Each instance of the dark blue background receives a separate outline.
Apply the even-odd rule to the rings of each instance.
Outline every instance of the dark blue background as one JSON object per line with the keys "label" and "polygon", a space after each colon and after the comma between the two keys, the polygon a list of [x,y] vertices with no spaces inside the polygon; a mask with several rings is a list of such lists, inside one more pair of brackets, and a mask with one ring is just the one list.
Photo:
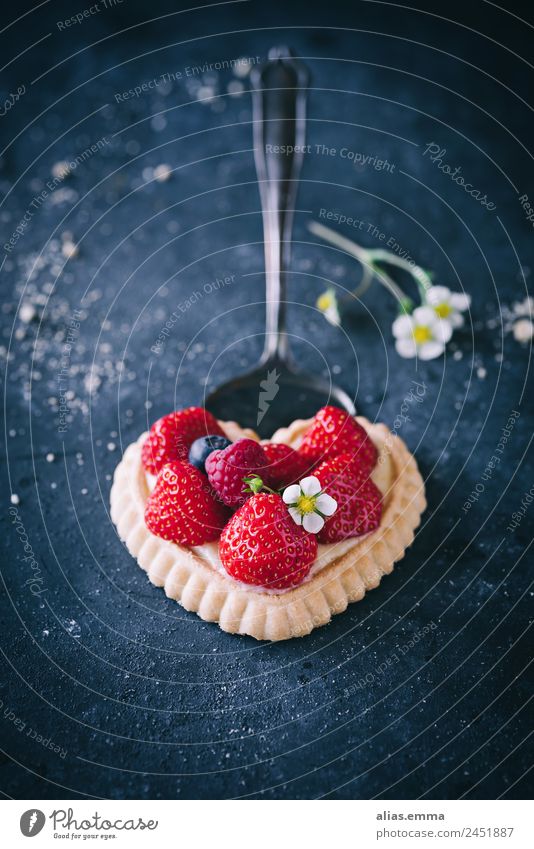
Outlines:
{"label": "dark blue background", "polygon": [[[7,241],[61,159],[72,159],[105,136],[109,141],[44,198],[2,268],[6,413],[2,628],[1,788],[10,797],[275,798],[465,798],[524,797],[528,792],[530,695],[525,669],[529,656],[531,507],[514,532],[506,529],[533,481],[525,458],[532,430],[530,350],[513,339],[505,311],[527,294],[533,232],[517,197],[534,193],[531,142],[532,67],[527,62],[533,32],[526,3],[503,12],[488,3],[420,3],[426,13],[381,3],[230,3],[178,15],[176,4],[125,1],[63,31],[56,23],[87,7],[54,2],[24,17],[0,35],[5,68],[1,80],[2,101],[22,83],[27,91],[1,120],[3,148],[0,173],[2,245]],[[355,166],[345,159],[311,154],[306,157],[295,225],[290,317],[296,356],[311,369],[333,368],[334,379],[356,395],[361,413],[392,425],[415,379],[426,386],[423,402],[413,406],[399,433],[416,453],[427,482],[429,507],[412,549],[379,589],[306,639],[271,645],[231,636],[187,613],[152,586],[122,546],[108,517],[110,477],[123,449],[155,418],[175,407],[201,402],[206,380],[230,376],[259,355],[263,322],[262,235],[251,145],[251,99],[227,95],[232,71],[215,73],[216,100],[200,104],[186,77],[120,103],[115,96],[136,85],[198,65],[265,53],[277,42],[290,43],[312,70],[308,141],[389,160],[392,171]],[[348,313],[344,333],[328,326],[312,306],[326,279],[348,290],[358,283],[358,264],[314,239],[306,228],[323,207],[373,223],[446,286],[472,293],[472,314],[443,359],[417,365],[396,356],[390,330],[396,306],[377,285]],[[497,206],[488,212],[423,155],[430,141],[446,149],[446,160]],[[187,305],[161,355],[150,351],[170,313],[205,284],[234,274],[235,282]],[[82,310],[67,359],[70,418],[64,433],[58,432],[58,374],[74,310]],[[9,492],[19,495],[18,516],[40,568],[42,596],[33,596],[25,582],[32,575],[9,511]],[[483,476],[513,409],[520,413],[498,464],[469,512],[461,508]],[[164,162],[176,170],[167,182],[150,182],[150,169]],[[67,231],[79,246],[78,256],[66,262],[60,247]],[[345,227],[341,231],[374,248],[377,237]],[[33,304],[35,317],[21,321],[19,303]],[[37,734],[66,752],[64,756],[31,739]],[[94,362],[94,394],[87,391]]]}

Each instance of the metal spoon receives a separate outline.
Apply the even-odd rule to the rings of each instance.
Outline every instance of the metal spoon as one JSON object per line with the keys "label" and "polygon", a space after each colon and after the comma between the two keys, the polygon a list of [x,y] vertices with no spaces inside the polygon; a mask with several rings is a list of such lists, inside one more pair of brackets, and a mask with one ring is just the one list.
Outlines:
{"label": "metal spoon", "polygon": [[293,419],[311,417],[322,406],[333,403],[354,415],[355,409],[350,397],[341,389],[330,382],[298,370],[291,357],[286,328],[286,277],[289,261],[293,215],[304,151],[306,98],[309,74],[305,66],[294,58],[288,48],[272,48],[267,62],[251,71],[255,160],[261,200],[265,249],[266,295],[266,325],[264,350],[258,365],[250,372],[232,379],[216,388],[205,401],[205,405],[217,418],[235,420],[243,426],[253,427],[262,437],[270,436],[279,427],[288,425]]}

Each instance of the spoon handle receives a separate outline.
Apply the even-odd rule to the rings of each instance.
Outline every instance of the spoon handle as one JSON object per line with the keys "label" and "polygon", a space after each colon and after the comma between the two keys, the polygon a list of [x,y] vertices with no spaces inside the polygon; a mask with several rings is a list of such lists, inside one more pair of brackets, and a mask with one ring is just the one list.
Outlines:
{"label": "spoon handle", "polygon": [[289,264],[292,224],[299,176],[305,149],[306,92],[309,81],[309,74],[305,66],[293,57],[287,48],[272,48],[266,62],[251,71],[255,161],[261,200],[265,250],[266,292],[266,320],[265,343],[262,362],[269,360],[288,361],[288,343],[285,325],[286,309],[286,271]]}

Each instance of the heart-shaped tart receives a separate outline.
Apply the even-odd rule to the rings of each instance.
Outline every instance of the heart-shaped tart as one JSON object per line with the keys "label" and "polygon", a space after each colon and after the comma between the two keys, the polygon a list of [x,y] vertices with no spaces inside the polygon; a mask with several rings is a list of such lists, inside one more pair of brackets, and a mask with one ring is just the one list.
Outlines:
{"label": "heart-shaped tart", "polygon": [[[154,585],[164,588],[166,595],[226,631],[274,641],[304,636],[379,585],[382,576],[389,573],[411,543],[426,505],[423,481],[415,460],[402,440],[382,424],[373,424],[363,417],[352,419],[335,408],[326,407],[310,420],[298,420],[275,433],[267,445],[262,446],[256,433],[233,422],[217,422],[202,408],[191,408],[164,417],[127,449],[115,472],[111,495],[111,516],[120,537]],[[343,415],[346,420],[342,429],[335,425]]]}

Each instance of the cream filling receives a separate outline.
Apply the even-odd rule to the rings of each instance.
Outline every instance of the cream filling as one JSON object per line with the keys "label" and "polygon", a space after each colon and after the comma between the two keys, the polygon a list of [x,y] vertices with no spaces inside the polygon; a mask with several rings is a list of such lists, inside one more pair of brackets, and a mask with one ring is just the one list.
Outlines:
{"label": "cream filling", "polygon": [[[250,590],[265,593],[280,594],[288,591],[267,588],[248,584],[238,581],[227,573],[220,559],[219,552],[219,542],[215,541],[190,548],[195,555],[209,564],[213,569],[236,583]],[[325,568],[333,561],[347,553],[354,543],[354,539],[363,540],[366,534],[356,538],[352,538],[335,543],[318,545],[317,557],[313,563],[309,572],[303,583],[309,581],[312,577]],[[378,456],[377,463],[370,477],[384,496],[387,496],[393,478],[390,454],[385,443],[379,444],[375,443],[378,449]],[[156,476],[145,472],[145,478],[148,489],[151,493],[156,483]]]}
{"label": "cream filling", "polygon": [[[272,589],[259,585],[246,584],[234,578],[227,573],[220,559],[218,540],[191,548],[198,557],[208,562],[213,569],[248,590],[265,593],[280,594],[286,593],[288,589]],[[354,537],[337,543],[327,544],[319,544],[316,558],[312,564],[310,570],[301,585],[309,581],[312,577],[323,569],[334,560],[346,553],[354,542]],[[364,539],[365,535],[361,535],[358,540]]]}

